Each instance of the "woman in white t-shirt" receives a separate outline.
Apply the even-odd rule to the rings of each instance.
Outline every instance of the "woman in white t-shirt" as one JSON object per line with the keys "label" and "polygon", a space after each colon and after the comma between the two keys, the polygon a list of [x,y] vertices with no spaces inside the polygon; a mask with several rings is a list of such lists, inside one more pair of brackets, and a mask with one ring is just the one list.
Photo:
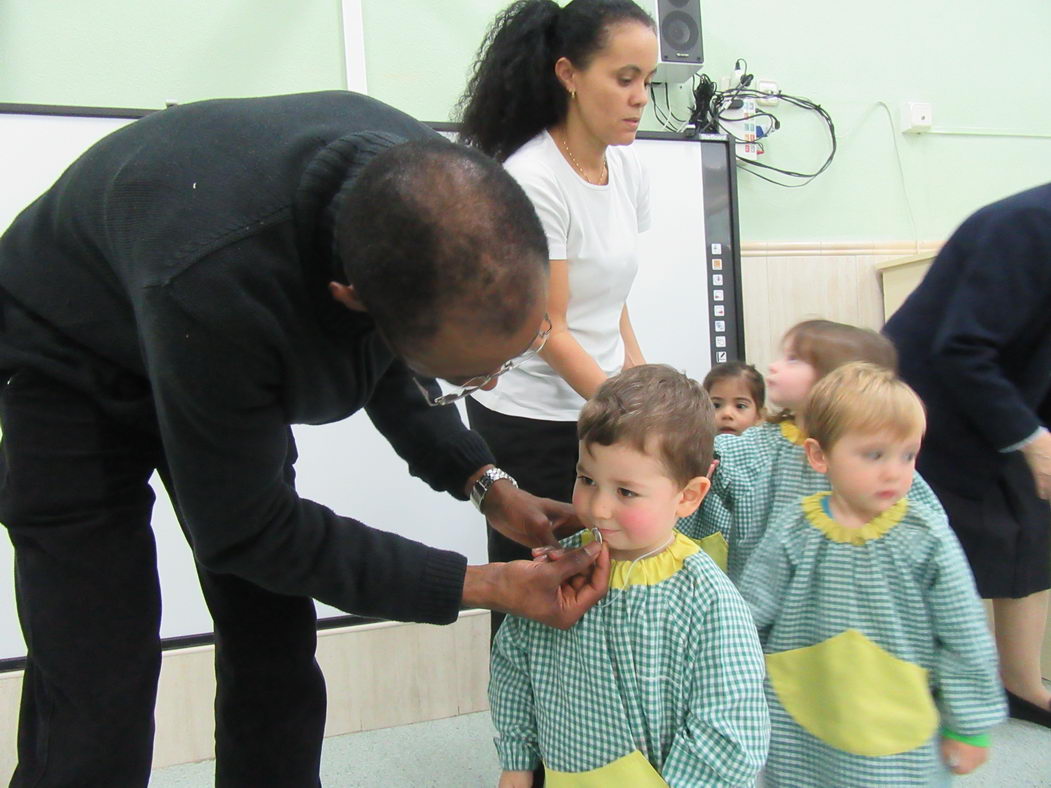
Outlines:
{"label": "woman in white t-shirt", "polygon": [[[576,419],[582,405],[607,377],[644,360],[629,319],[626,300],[637,269],[637,235],[649,227],[648,180],[630,143],[634,141],[657,62],[658,47],[653,20],[632,0],[575,0],[562,8],[550,0],[519,0],[498,16],[482,44],[473,74],[461,102],[461,140],[501,160],[532,201],[546,233],[551,260],[547,311],[553,328],[541,355],[504,374],[495,389],[475,392],[467,403],[471,426],[488,440],[500,466],[530,493],[563,501],[571,499],[577,455]],[[529,557],[529,550],[489,529],[489,554],[492,561]]]}

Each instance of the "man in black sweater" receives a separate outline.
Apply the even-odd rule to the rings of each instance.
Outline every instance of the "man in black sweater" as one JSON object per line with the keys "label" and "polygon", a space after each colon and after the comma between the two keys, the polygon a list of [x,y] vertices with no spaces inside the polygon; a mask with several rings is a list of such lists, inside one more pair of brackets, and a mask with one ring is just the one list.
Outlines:
{"label": "man in black sweater", "polygon": [[329,93],[192,103],[148,116],[98,142],[16,220],[0,240],[0,426],[0,514],[15,547],[17,600],[28,651],[19,732],[19,764],[11,785],[145,786],[149,776],[159,652],[160,605],[148,478],[159,471],[193,549],[216,635],[216,784],[228,786],[317,786],[325,707],[324,683],[314,659],[316,621],[311,597],[360,615],[434,623],[451,623],[462,606],[492,608],[568,627],[604,592],[609,571],[605,552],[576,551],[553,563],[516,562],[467,568],[465,557],[375,530],[295,494],[291,423],[331,423],[363,408],[416,476],[464,500],[470,495],[492,523],[526,545],[551,544],[553,529],[572,523],[569,507],[522,493],[496,468],[484,441],[463,426],[454,407],[434,407],[438,377],[466,389],[493,386],[498,373],[544,343],[547,246],[526,195],[494,161],[445,141],[409,117],[364,96]]}

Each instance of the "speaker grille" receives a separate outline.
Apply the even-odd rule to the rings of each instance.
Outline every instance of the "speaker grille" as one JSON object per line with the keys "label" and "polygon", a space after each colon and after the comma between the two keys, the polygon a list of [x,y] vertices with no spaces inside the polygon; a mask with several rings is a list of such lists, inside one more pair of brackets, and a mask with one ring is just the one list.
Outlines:
{"label": "speaker grille", "polygon": [[660,42],[661,60],[666,63],[684,63],[701,64],[703,60],[701,43],[700,4],[699,0],[655,0],[656,12],[655,17],[658,26]]}
{"label": "speaker grille", "polygon": [[674,11],[661,18],[661,30],[662,48],[667,53],[665,47],[669,47],[676,56],[689,55],[698,41],[700,32],[697,23],[686,13],[679,11]]}
{"label": "speaker grille", "polygon": [[650,0],[645,5],[651,12],[657,24],[660,52],[660,59],[654,81],[675,83],[690,79],[703,63],[703,50],[700,11],[700,0]]}

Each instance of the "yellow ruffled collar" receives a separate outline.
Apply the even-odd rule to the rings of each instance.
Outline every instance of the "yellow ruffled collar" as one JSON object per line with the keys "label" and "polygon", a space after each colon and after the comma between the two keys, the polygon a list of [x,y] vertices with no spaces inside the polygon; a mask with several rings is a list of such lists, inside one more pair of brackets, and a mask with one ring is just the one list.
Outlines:
{"label": "yellow ruffled collar", "polygon": [[[696,542],[680,532],[674,531],[674,538],[667,548],[656,555],[633,562],[629,561],[612,560],[609,587],[613,589],[623,589],[630,585],[655,585],[671,577],[681,569],[686,558],[701,550]],[[585,545],[594,540],[591,531],[584,531],[581,536],[581,546]]]}
{"label": "yellow ruffled collar", "polygon": [[824,533],[830,540],[840,543],[858,545],[880,538],[902,521],[907,509],[907,498],[902,498],[872,520],[859,528],[850,528],[842,525],[830,517],[825,513],[823,501],[831,494],[830,490],[813,494],[803,499],[802,507],[809,523]]}
{"label": "yellow ruffled collar", "polygon": [[787,419],[778,423],[780,430],[782,436],[790,442],[796,445],[803,445],[806,439],[806,436],[793,420]]}

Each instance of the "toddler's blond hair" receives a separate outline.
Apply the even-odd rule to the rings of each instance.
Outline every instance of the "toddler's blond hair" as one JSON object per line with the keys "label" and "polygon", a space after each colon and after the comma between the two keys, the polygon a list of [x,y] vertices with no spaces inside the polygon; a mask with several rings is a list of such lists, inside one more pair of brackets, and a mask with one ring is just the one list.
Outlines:
{"label": "toddler's blond hair", "polygon": [[925,408],[918,395],[890,369],[866,362],[850,362],[831,371],[814,385],[801,411],[801,425],[807,436],[816,440],[826,452],[847,432],[871,433],[888,431],[897,438],[903,438],[918,431],[922,433],[926,426]]}

